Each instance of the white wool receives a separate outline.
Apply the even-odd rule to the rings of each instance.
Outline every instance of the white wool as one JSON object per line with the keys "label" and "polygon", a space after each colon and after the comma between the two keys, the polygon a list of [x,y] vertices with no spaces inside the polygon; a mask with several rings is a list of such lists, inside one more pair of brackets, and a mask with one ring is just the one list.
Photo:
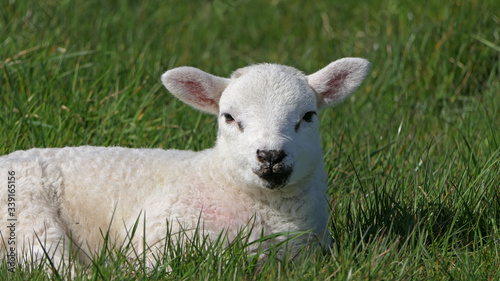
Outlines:
{"label": "white wool", "polygon": [[[167,71],[162,77],[162,82],[173,95],[196,108],[217,115],[219,129],[215,147],[200,152],[156,149],[131,149],[116,147],[69,147],[57,149],[31,149],[0,157],[0,208],[0,232],[8,249],[0,247],[0,254],[5,255],[9,250],[8,238],[11,233],[7,223],[9,216],[7,210],[8,191],[5,187],[9,170],[15,172],[15,189],[16,247],[19,255],[33,254],[38,258],[43,256],[44,252],[36,236],[56,261],[67,260],[70,236],[75,246],[89,255],[99,250],[103,242],[102,235],[109,229],[114,242],[127,240],[127,234],[139,217],[139,235],[134,236],[134,242],[141,252],[143,227],[146,234],[145,241],[154,250],[160,248],[167,232],[167,220],[172,234],[185,230],[189,236],[199,224],[204,234],[215,239],[223,230],[231,240],[250,222],[253,228],[251,240],[258,239],[262,235],[284,232],[311,231],[291,243],[294,254],[308,243],[318,243],[325,247],[331,242],[327,227],[328,215],[326,174],[322,163],[317,114],[321,108],[338,102],[353,92],[367,75],[369,64],[365,59],[346,58],[332,63],[314,74],[306,76],[294,68],[273,64],[252,65],[236,71],[229,79],[218,77],[190,67],[181,67]],[[285,235],[272,241],[284,241]],[[79,254],[83,262],[86,255]]]}

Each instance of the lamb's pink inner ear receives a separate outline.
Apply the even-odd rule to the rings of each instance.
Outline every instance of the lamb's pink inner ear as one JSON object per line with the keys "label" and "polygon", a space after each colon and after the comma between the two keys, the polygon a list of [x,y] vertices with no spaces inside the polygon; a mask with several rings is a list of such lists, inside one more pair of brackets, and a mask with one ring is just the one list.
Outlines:
{"label": "lamb's pink inner ear", "polygon": [[161,79],[166,88],[175,96],[181,100],[197,109],[214,114],[218,114],[218,105],[220,97],[222,93],[229,83],[229,79],[218,77],[192,67],[180,67],[168,71],[162,75]]}
{"label": "lamb's pink inner ear", "polygon": [[355,91],[361,84],[367,75],[369,70],[370,65],[367,60],[359,58],[345,58],[333,62],[324,68],[308,76],[308,82],[317,94],[319,108],[332,105],[339,102],[347,97]]}
{"label": "lamb's pink inner ear", "polygon": [[199,81],[192,80],[188,80],[182,81],[180,80],[176,82],[186,89],[184,91],[188,92],[192,95],[186,95],[185,98],[195,104],[203,108],[211,107],[218,109],[218,101],[217,101],[210,97],[209,93],[208,93],[206,88],[203,87],[203,83]]}
{"label": "lamb's pink inner ear", "polygon": [[333,75],[328,79],[326,83],[327,87],[325,92],[321,93],[323,99],[336,100],[342,99],[343,97],[341,96],[345,82],[346,79],[350,73],[351,72],[345,71],[340,71],[340,72]]}

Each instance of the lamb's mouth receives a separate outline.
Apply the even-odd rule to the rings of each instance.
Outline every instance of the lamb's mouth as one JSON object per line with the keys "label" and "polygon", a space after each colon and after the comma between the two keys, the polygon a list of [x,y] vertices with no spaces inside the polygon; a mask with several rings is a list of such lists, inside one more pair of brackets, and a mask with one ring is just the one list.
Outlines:
{"label": "lamb's mouth", "polygon": [[257,169],[252,170],[259,178],[263,180],[265,187],[271,189],[278,189],[284,187],[287,183],[293,170],[292,166],[285,166],[283,163],[274,164],[272,168],[270,165],[262,165]]}

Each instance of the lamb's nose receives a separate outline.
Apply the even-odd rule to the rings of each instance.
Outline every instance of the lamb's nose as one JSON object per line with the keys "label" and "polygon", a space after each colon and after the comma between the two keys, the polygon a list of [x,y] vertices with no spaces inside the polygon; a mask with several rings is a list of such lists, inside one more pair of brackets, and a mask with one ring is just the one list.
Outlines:
{"label": "lamb's nose", "polygon": [[258,161],[264,164],[268,164],[271,168],[272,167],[276,164],[280,163],[286,157],[286,153],[282,150],[262,150],[258,149],[257,152],[257,157]]}
{"label": "lamb's nose", "polygon": [[262,164],[260,166],[252,171],[263,180],[265,186],[271,189],[284,186],[288,180],[291,174],[293,169],[289,164],[287,167],[283,161],[287,155],[283,150],[258,150],[256,151],[258,161]]}

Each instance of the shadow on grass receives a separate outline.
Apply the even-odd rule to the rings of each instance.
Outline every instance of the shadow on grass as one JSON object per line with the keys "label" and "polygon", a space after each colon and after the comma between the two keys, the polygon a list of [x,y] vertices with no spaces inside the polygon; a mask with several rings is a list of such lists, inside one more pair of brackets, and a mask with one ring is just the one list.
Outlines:
{"label": "shadow on grass", "polygon": [[[337,226],[333,223],[332,229],[334,241],[340,241],[338,245],[347,239],[364,243],[369,243],[383,236],[388,236],[401,241],[407,241],[436,246],[445,251],[461,248],[472,250],[476,249],[492,238],[500,242],[500,233],[498,229],[500,225],[500,186],[497,180],[490,177],[489,181],[454,182],[450,180],[446,183],[452,186],[447,194],[418,196],[413,193],[409,196],[403,193],[396,183],[391,186],[375,187],[372,193],[362,197],[354,196],[348,200],[347,211],[344,218],[345,222]],[[421,189],[418,185],[417,189]]]}

